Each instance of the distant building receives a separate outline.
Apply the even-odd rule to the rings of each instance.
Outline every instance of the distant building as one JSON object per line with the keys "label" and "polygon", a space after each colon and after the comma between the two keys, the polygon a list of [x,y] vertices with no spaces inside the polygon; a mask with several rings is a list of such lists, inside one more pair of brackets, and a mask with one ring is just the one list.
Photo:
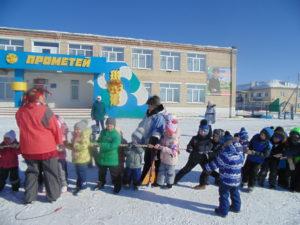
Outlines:
{"label": "distant building", "polygon": [[[288,103],[285,111],[290,111],[291,106],[295,107],[296,101],[297,84],[278,80],[272,80],[270,81],[258,81],[252,82],[247,84],[237,85],[236,102],[236,106],[237,110],[264,110],[275,100],[279,98],[280,102],[283,107]],[[300,102],[297,106],[297,111],[300,111]],[[300,101],[300,96],[298,93],[299,103]]]}
{"label": "distant building", "polygon": [[[230,47],[221,47],[186,44],[127,38],[104,36],[92,34],[71,33],[56,31],[21,29],[0,27],[0,50],[39,53],[49,57],[50,54],[91,57],[106,57],[107,62],[125,62],[139,78],[150,95],[159,95],[165,105],[175,107],[200,107],[204,108],[208,101],[213,101],[218,107],[235,110],[236,78],[236,59],[237,49]],[[25,69],[24,78],[29,87],[37,85],[44,85],[52,94],[47,101],[57,108],[88,107],[92,104],[93,92],[90,82],[93,78],[94,74],[68,73],[60,71],[34,71]],[[10,89],[10,85],[15,79],[14,70],[0,69],[0,107],[14,107],[14,92]]]}

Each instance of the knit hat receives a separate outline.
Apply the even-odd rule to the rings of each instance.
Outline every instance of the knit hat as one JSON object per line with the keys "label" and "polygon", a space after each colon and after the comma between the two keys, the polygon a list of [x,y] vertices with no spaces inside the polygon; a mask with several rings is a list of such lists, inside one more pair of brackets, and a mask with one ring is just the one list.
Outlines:
{"label": "knit hat", "polygon": [[276,127],[277,128],[273,131],[276,132],[280,132],[285,133],[284,128],[280,126]]}
{"label": "knit hat", "polygon": [[202,130],[208,133],[209,132],[209,128],[208,121],[206,119],[202,119],[200,122],[199,131]]}
{"label": "knit hat", "polygon": [[221,137],[224,135],[224,131],[221,129],[214,129],[213,131],[213,135],[215,135]]}
{"label": "knit hat", "polygon": [[157,106],[161,105],[160,99],[161,98],[156,95],[155,95],[151,97],[147,100],[146,104],[148,105]]}
{"label": "knit hat", "polygon": [[172,135],[176,133],[178,126],[178,121],[176,117],[177,116],[175,116],[171,114],[167,114],[165,117],[166,123],[165,132],[169,135],[171,136]]}
{"label": "knit hat", "polygon": [[10,131],[4,134],[4,138],[9,138],[12,142],[16,140],[16,134],[14,130],[10,130]]}
{"label": "knit hat", "polygon": [[249,138],[248,133],[244,127],[242,127],[239,132],[239,136],[242,142],[243,141],[247,141]]}
{"label": "knit hat", "polygon": [[88,121],[86,120],[82,120],[78,122],[74,125],[74,131],[76,129],[80,129],[82,131],[87,128],[88,124]]}
{"label": "knit hat", "polygon": [[297,127],[293,128],[290,132],[290,134],[294,133],[298,135],[300,135],[300,127]]}
{"label": "knit hat", "polygon": [[289,135],[292,142],[297,143],[299,143],[300,141],[300,127],[296,127],[294,128],[290,131],[290,135]]}
{"label": "knit hat", "polygon": [[105,123],[106,125],[106,126],[110,124],[111,125],[116,126],[116,119],[112,118],[107,118]]}
{"label": "knit hat", "polygon": [[101,102],[102,98],[101,96],[97,96],[97,100],[100,100]]}
{"label": "knit hat", "polygon": [[269,138],[269,141],[272,137],[274,133],[274,130],[273,129],[269,127],[266,127],[262,129],[260,133],[264,133],[266,136],[268,140]]}
{"label": "knit hat", "polygon": [[220,142],[223,144],[224,144],[229,141],[232,141],[233,139],[233,138],[229,131],[226,131]]}
{"label": "knit hat", "polygon": [[274,132],[273,137],[271,138],[275,138],[279,139],[279,142],[283,142],[284,141],[286,137],[284,132]]}

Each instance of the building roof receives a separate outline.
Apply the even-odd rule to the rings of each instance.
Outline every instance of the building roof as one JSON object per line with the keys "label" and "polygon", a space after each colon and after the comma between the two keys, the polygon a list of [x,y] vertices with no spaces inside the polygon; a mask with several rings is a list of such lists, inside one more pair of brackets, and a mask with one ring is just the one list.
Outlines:
{"label": "building roof", "polygon": [[245,84],[237,85],[237,90],[240,91],[252,90],[259,89],[276,88],[282,88],[293,89],[297,87],[297,84],[284,81],[278,80],[272,80],[268,81],[256,81],[249,83]]}
{"label": "building roof", "polygon": [[158,47],[171,47],[181,49],[191,50],[208,51],[220,51],[231,52],[236,53],[236,47],[224,47],[205,45],[199,45],[182,43],[168,42],[164,42],[156,40],[151,40],[131,38],[126,37],[110,36],[100,35],[85,33],[79,33],[67,32],[48,30],[42,30],[28,29],[8,27],[0,27],[0,34],[4,34],[13,35],[17,32],[22,33],[26,36],[26,34],[29,36],[41,34],[47,34],[52,36],[52,38],[58,39],[63,38],[70,39],[74,39],[74,37],[79,37],[88,41],[94,41],[105,42],[109,41],[119,43],[126,42],[126,44],[137,45],[144,45]]}

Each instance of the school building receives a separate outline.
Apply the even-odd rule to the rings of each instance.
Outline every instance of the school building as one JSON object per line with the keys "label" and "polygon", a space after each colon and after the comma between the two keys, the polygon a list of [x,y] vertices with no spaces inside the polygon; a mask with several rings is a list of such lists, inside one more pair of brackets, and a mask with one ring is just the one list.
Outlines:
{"label": "school building", "polygon": [[[34,30],[0,27],[0,50],[24,52],[39,53],[41,57],[53,54],[59,54],[72,56],[93,57],[105,57],[108,62],[122,62],[127,64],[142,83],[150,95],[159,95],[166,107],[204,108],[209,100],[219,107],[233,112],[235,108],[236,90],[236,64],[237,50],[233,47],[221,47],[186,44],[117,37],[112,37],[99,35],[40,30]],[[77,71],[46,70],[32,70],[25,67],[24,78],[28,88],[37,85],[41,85],[47,88],[51,94],[46,97],[50,106],[58,108],[85,108],[90,107],[93,101],[93,85],[94,77],[93,73]],[[11,88],[11,84],[15,81],[14,71],[6,68],[0,68],[0,107],[14,107],[14,92]],[[77,63],[68,57],[68,63]]]}

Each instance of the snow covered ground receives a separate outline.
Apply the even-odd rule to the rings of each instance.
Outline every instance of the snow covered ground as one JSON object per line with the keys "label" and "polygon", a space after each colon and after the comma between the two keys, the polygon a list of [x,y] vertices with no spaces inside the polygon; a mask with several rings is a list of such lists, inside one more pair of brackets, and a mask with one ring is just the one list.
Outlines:
{"label": "snow covered ground", "polygon": [[[191,188],[197,184],[201,168],[197,167],[184,178],[181,182],[170,190],[164,190],[157,188],[145,187],[137,192],[123,189],[119,195],[112,194],[112,187],[108,186],[102,191],[92,191],[88,189],[75,198],[71,193],[65,193],[56,203],[48,203],[43,195],[39,196],[38,201],[28,207],[21,204],[24,191],[23,187],[18,194],[13,194],[8,186],[0,195],[0,224],[6,225],[31,224],[43,225],[50,224],[80,224],[84,225],[97,224],[141,224],[145,225],[166,224],[279,224],[299,224],[300,218],[300,193],[292,193],[282,190],[272,190],[257,187],[252,194],[241,192],[242,210],[239,214],[230,213],[226,218],[221,218],[214,215],[214,209],[218,204],[218,188],[213,185],[209,185],[206,190],[198,191]],[[250,134],[253,135],[265,126],[284,126],[289,132],[290,128],[300,124],[300,119],[293,121],[287,120],[242,119],[224,119],[218,120],[214,128],[221,128],[236,132],[243,126],[247,128]],[[189,118],[180,118],[181,140],[181,149],[185,147],[192,135],[196,133],[200,118],[191,117]],[[126,138],[130,141],[130,135],[137,125],[139,120],[120,119],[117,124],[124,132]],[[0,138],[8,130],[13,129],[18,130],[13,118],[0,118]],[[93,168],[88,171],[89,175],[88,179],[90,187],[94,186],[97,179],[97,169]],[[74,188],[75,177],[74,168],[71,163],[68,163],[70,187]],[[182,151],[177,169],[181,168],[186,163],[188,156],[186,152]],[[23,181],[26,166],[22,158],[20,157],[21,176]],[[76,121],[67,120],[68,124],[71,128]],[[43,216],[35,219],[29,218]]]}

